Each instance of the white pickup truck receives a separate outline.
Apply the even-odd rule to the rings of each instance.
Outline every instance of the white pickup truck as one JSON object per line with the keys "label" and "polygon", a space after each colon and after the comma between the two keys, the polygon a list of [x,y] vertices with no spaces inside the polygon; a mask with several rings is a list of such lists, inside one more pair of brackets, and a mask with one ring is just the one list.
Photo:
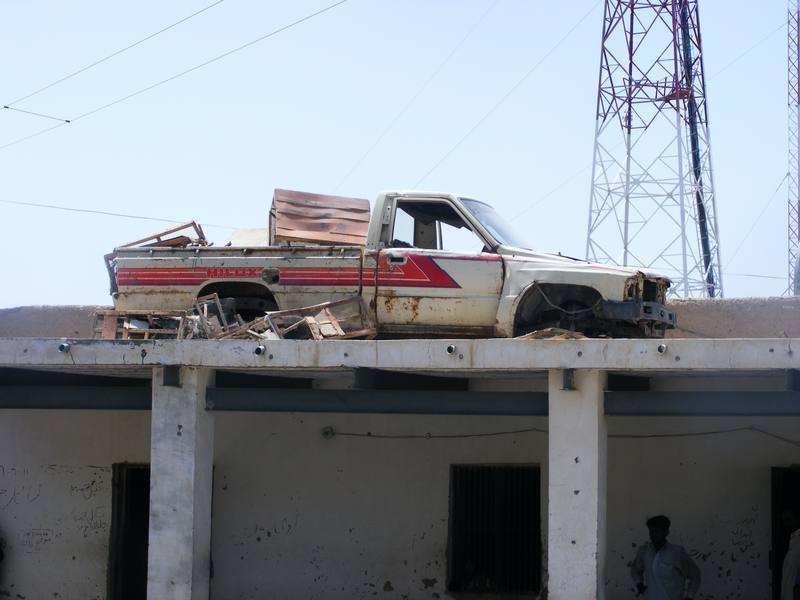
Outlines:
{"label": "white pickup truck", "polygon": [[367,201],[276,190],[268,226],[243,242],[236,239],[223,248],[200,245],[193,247],[120,247],[107,257],[115,306],[119,310],[181,310],[190,308],[195,298],[215,293],[234,302],[238,313],[255,317],[265,311],[291,309],[361,295],[382,337],[440,336],[513,337],[550,326],[578,331],[590,336],[637,337],[663,337],[665,330],[675,326],[675,314],[664,305],[670,281],[666,277],[640,269],[603,265],[534,250],[487,204],[460,195],[414,191],[389,191],[379,194],[370,217]]}

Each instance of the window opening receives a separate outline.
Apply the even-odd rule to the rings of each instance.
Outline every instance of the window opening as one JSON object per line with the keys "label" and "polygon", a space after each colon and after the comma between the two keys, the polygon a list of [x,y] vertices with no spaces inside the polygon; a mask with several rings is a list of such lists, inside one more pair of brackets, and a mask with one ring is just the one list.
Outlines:
{"label": "window opening", "polygon": [[395,213],[395,220],[390,247],[401,248],[408,247],[459,252],[479,253],[486,250],[484,242],[469,226],[449,203],[438,201],[398,201]]}
{"label": "window opening", "polygon": [[540,590],[541,576],[540,473],[537,465],[451,465],[450,522],[448,560],[448,590],[454,592],[491,593],[534,593]]}

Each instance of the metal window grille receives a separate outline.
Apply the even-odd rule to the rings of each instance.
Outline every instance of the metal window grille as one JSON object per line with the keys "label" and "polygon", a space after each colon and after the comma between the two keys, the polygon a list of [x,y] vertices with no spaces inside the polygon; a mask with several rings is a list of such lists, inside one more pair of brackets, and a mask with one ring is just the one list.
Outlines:
{"label": "metal window grille", "polygon": [[521,593],[538,592],[541,584],[540,473],[537,465],[451,465],[450,523],[448,559],[448,590],[454,592],[493,593]]}

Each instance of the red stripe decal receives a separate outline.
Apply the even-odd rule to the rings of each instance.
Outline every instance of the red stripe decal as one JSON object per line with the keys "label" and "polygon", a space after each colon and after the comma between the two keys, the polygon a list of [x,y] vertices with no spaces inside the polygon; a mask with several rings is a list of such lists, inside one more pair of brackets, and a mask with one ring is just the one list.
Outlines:
{"label": "red stripe decal", "polygon": [[210,268],[121,268],[117,270],[117,285],[126,286],[138,285],[143,286],[158,286],[167,285],[192,286],[201,284],[211,279],[260,279],[263,269],[259,267],[214,267]]}
{"label": "red stripe decal", "polygon": [[[196,286],[214,279],[260,279],[263,269],[259,267],[215,267],[211,268],[122,268],[117,270],[117,281],[120,286]],[[377,274],[377,282],[380,287],[461,288],[459,284],[439,265],[434,257],[418,254],[401,254],[406,260],[401,264],[389,263],[386,253],[380,253]],[[289,267],[280,269],[279,285],[292,286],[344,286],[375,285],[372,271],[362,274],[358,267]],[[501,257],[494,255],[475,256],[444,256],[439,258],[447,260],[477,260],[487,262],[501,261]]]}

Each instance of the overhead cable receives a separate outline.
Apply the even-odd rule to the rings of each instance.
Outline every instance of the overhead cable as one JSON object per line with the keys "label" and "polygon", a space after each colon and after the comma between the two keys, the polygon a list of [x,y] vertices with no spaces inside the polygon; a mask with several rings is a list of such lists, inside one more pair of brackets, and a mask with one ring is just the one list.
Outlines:
{"label": "overhead cable", "polygon": [[[149,216],[138,215],[106,211],[49,204],[19,201],[0,199],[0,203],[6,204],[49,209],[71,212],[94,214],[106,216],[161,222],[168,223],[182,224],[186,222],[185,220],[179,220]],[[225,229],[237,229],[234,226],[208,223],[203,223],[203,227],[213,227]]]}
{"label": "overhead cable", "polygon": [[725,71],[734,64],[743,58],[777,33],[788,26],[785,20],[777,27],[768,33],[730,61],[724,66],[710,76],[713,78]]}
{"label": "overhead cable", "polygon": [[341,179],[334,189],[334,193],[338,191],[345,182],[360,166],[416,101],[455,55],[472,34],[498,4],[499,0],[494,0],[494,2],[488,7],[438,66],[434,70],[431,74],[410,98],[399,112],[391,119],[387,125],[368,148]]}
{"label": "overhead cable", "polygon": [[[540,197],[530,205],[518,213],[514,218],[521,216],[540,204],[562,189],[592,167],[594,163],[588,163],[582,168],[574,173],[544,195]],[[770,38],[776,33],[786,27],[786,22],[783,23],[765,35],[760,40],[738,55],[724,66],[709,77],[706,83],[711,83],[718,76],[758,47]],[[613,150],[618,148],[625,142],[620,142],[620,144],[614,145]]]}
{"label": "overhead cable", "polygon": [[[278,28],[251,41],[230,50],[176,74],[112,101],[85,112],[69,120],[72,123],[98,113],[163,85],[200,69],[267,39],[296,26],[343,4],[349,0],[340,0],[317,11]],[[50,127],[0,146],[0,150],[4,149],[53,130],[56,127]]]}
{"label": "overhead cable", "polygon": [[600,0],[598,0],[567,32],[564,36],[507,91],[454,145],[421,177],[415,182],[414,187],[419,187],[421,183],[425,180],[463,144],[490,116],[494,114],[520,86],[554,53],[595,10],[600,3]]}
{"label": "overhead cable", "polygon": [[57,124],[40,130],[28,135],[18,138],[13,141],[0,146],[0,150],[4,149],[42,135],[68,124],[66,120]]}
{"label": "overhead cable", "polygon": [[225,0],[217,0],[217,1],[139,40],[104,57],[91,63],[56,80],[9,103],[2,108],[10,108],[17,104],[80,74],[153,38],[197,16],[222,3]]}
{"label": "overhead cable", "polygon": [[783,185],[788,179],[790,175],[788,171],[781,180],[773,193],[769,198],[748,231],[744,236],[728,260],[726,265],[729,267],[746,241],[752,233],[769,207],[770,207],[774,199],[778,194]]}
{"label": "overhead cable", "polygon": [[70,123],[70,120],[45,114],[27,110],[16,108],[9,105],[5,105],[1,108],[14,111],[43,118],[59,121],[65,123]]}

